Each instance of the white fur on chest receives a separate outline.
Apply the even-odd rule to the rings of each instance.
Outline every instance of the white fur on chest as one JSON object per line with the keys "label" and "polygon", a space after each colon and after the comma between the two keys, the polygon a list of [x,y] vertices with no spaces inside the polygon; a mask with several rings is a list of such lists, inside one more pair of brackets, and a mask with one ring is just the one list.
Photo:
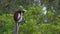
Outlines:
{"label": "white fur on chest", "polygon": [[19,12],[17,19],[18,18],[19,19],[18,22],[21,22],[22,20],[22,13],[21,16]]}

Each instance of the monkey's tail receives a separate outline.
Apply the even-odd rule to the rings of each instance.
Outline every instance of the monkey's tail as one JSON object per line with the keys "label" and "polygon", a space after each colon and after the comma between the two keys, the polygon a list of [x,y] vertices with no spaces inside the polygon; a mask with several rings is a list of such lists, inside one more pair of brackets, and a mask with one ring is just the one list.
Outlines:
{"label": "monkey's tail", "polygon": [[15,26],[14,25],[14,30],[13,34],[18,34],[19,26],[19,24],[17,22]]}

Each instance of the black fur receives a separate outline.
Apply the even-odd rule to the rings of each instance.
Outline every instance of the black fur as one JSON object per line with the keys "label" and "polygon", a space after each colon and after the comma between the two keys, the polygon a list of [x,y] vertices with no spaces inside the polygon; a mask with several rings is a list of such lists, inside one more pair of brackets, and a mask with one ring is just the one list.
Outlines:
{"label": "black fur", "polygon": [[19,10],[16,12],[21,13],[19,14],[26,12],[22,10]]}

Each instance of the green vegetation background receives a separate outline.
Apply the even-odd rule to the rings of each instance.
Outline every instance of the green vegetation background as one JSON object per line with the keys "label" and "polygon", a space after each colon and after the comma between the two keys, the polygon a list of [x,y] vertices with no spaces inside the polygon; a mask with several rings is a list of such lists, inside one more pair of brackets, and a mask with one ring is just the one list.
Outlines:
{"label": "green vegetation background", "polygon": [[[13,19],[13,16],[14,12],[18,9],[23,9],[24,6],[25,10],[26,8],[27,10],[26,14],[25,12],[23,16],[25,20],[25,24],[23,21],[20,25],[19,23],[19,34],[60,34],[60,0],[35,0],[37,1],[33,0],[0,0],[0,34],[13,34],[14,30],[15,22]],[[46,12],[47,10],[47,14],[43,14],[44,10],[41,10],[45,7],[44,6],[47,8]],[[39,6],[37,5],[39,5],[38,1],[40,1],[41,5]],[[33,5],[35,2],[36,6]],[[47,20],[47,22],[44,21]],[[21,6],[21,7],[20,8],[20,6]],[[23,7],[22,7],[22,6],[23,6]]]}
{"label": "green vegetation background", "polygon": [[[47,23],[41,22],[39,21],[42,20],[44,16],[47,16],[45,15],[42,16],[41,14],[43,10],[42,11],[42,7],[36,7],[32,6],[34,7],[30,7],[27,11],[23,16],[24,17],[26,22],[25,23],[21,23],[19,26],[19,34],[60,34],[60,18],[59,17],[60,15],[57,16],[55,20],[52,21]],[[0,15],[0,34],[13,34],[14,30],[15,23],[13,19],[13,14],[4,14]],[[49,19],[53,18],[55,14],[52,12],[48,11],[48,17]],[[37,23],[38,23],[38,24],[37,25]]]}

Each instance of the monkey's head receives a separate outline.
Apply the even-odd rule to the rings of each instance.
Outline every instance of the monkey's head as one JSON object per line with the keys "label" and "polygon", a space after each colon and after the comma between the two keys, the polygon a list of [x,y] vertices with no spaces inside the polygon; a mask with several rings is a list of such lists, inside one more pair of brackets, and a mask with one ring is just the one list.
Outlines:
{"label": "monkey's head", "polygon": [[24,9],[22,10],[18,10],[18,13],[22,14],[20,13],[25,13],[27,11]]}
{"label": "monkey's head", "polygon": [[22,12],[23,13],[24,13],[28,10],[23,9]]}

